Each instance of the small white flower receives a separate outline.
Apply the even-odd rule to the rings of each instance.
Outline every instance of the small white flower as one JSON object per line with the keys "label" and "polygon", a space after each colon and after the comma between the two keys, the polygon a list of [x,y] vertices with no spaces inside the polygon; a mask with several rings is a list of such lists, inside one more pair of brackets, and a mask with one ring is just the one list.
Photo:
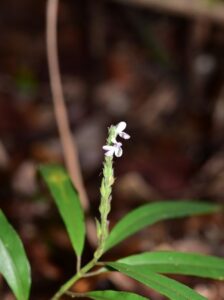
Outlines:
{"label": "small white flower", "polygon": [[114,143],[114,145],[106,145],[102,147],[105,151],[106,150],[105,156],[111,156],[115,155],[117,157],[121,157],[123,153],[122,147],[122,143],[118,142]]}
{"label": "small white flower", "polygon": [[[123,121],[119,123],[116,126],[116,137],[118,134],[121,138],[125,139],[129,139],[130,137],[130,135],[123,131],[126,127],[127,126],[126,122]],[[112,141],[116,143],[117,142],[116,139],[116,138]]]}

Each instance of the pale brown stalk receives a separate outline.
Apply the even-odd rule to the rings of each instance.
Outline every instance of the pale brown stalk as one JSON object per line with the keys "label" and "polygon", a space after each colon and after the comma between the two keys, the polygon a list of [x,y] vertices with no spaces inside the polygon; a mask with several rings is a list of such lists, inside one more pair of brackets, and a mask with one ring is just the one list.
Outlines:
{"label": "pale brown stalk", "polygon": [[84,186],[79,162],[77,148],[69,127],[68,116],[66,108],[64,99],[61,79],[58,59],[57,34],[57,26],[58,4],[58,0],[47,0],[47,10],[46,21],[47,25],[46,32],[47,54],[48,63],[51,88],[54,106],[55,115],[58,128],[62,145],[65,163],[72,180],[79,193],[81,202],[84,209],[87,210],[89,209],[88,198]]}

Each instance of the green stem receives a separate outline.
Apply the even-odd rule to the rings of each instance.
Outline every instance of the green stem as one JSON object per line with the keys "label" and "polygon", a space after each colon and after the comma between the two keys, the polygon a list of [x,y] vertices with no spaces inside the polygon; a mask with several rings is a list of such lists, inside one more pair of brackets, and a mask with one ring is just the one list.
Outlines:
{"label": "green stem", "polygon": [[86,274],[82,276],[85,277],[85,278],[95,276],[103,273],[107,271],[106,268],[101,268],[97,270],[92,272],[89,272]]}
{"label": "green stem", "polygon": [[77,256],[77,260],[76,269],[77,273],[80,271],[81,267],[81,257],[79,256]]}
{"label": "green stem", "polygon": [[69,279],[66,283],[62,285],[58,291],[51,299],[52,300],[56,300],[60,299],[60,298],[63,294],[67,292],[67,290],[73,286],[73,284],[81,278],[82,278],[84,274],[85,274],[91,269],[94,267],[98,259],[94,258],[93,259],[82,268],[81,268],[79,272]]}

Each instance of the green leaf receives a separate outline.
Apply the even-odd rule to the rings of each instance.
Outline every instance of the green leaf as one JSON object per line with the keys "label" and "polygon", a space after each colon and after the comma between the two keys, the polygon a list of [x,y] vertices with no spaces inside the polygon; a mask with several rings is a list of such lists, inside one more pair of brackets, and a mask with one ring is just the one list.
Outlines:
{"label": "green leaf", "polygon": [[145,300],[149,299],[133,293],[127,292],[123,292],[107,290],[105,291],[94,291],[86,293],[86,297],[87,296],[92,299],[97,300],[120,300],[118,299],[127,300]]}
{"label": "green leaf", "polygon": [[18,235],[14,229],[10,224],[1,210],[0,211],[0,272],[3,276],[12,290],[14,294],[18,300],[28,300],[30,292],[31,282],[31,275],[29,262],[26,255],[23,245]]}
{"label": "green leaf", "polygon": [[215,212],[221,208],[219,206],[201,202],[185,201],[166,201],[164,202],[160,202],[149,204],[144,205],[139,207],[135,209],[129,213],[116,224],[110,233],[106,242],[105,251],[111,248],[129,236],[135,233],[143,228],[147,226],[155,223],[159,221],[168,219],[177,218],[194,215],[201,214],[205,214]]}
{"label": "green leaf", "polygon": [[84,214],[80,203],[79,196],[77,192],[73,186],[69,176],[65,170],[65,169],[60,166],[54,165],[44,165],[39,168],[40,172],[49,188],[55,202],[65,225],[70,239],[74,250],[77,256],[80,258],[84,247],[85,235],[85,231]]}
{"label": "green leaf", "polygon": [[158,273],[179,274],[190,275],[221,280],[224,280],[224,259],[216,257],[198,254],[192,253],[185,253],[169,251],[161,251],[157,252],[147,252],[140,254],[130,256],[117,261],[128,265],[141,265],[150,270]]}
{"label": "green leaf", "polygon": [[161,294],[167,297],[172,300],[205,300],[207,299],[200,295],[190,288],[174,280],[159,274],[154,273],[143,266],[132,266],[121,263],[111,262],[106,264],[107,265],[128,276],[159,292]]}

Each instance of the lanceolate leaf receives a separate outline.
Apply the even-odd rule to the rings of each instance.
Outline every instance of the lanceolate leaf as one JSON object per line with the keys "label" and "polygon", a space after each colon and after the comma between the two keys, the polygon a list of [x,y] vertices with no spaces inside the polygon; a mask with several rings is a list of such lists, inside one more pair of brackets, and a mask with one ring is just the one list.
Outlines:
{"label": "lanceolate leaf", "polygon": [[178,218],[193,215],[210,213],[219,210],[219,206],[201,202],[185,201],[166,201],[164,202],[160,202],[149,204],[144,205],[134,210],[129,213],[115,225],[110,234],[106,242],[105,251],[111,248],[129,236],[135,233],[143,228],[147,226],[155,223],[162,220],[174,218]]}
{"label": "lanceolate leaf", "polygon": [[121,263],[111,262],[113,263],[107,263],[107,265],[128,276],[140,282],[153,289],[172,300],[208,300],[197,293],[193,290],[186,286],[174,280],[159,274],[153,272],[143,266],[132,266]]}
{"label": "lanceolate leaf", "polygon": [[3,276],[12,290],[14,294],[18,300],[28,300],[30,291],[31,281],[30,266],[22,243],[18,235],[14,229],[10,224],[0,209],[0,272]]}
{"label": "lanceolate leaf", "polygon": [[215,279],[222,280],[224,279],[224,259],[211,256],[204,255],[191,253],[185,253],[169,251],[163,251],[159,252],[147,252],[140,254],[131,256],[118,260],[118,262],[134,266],[134,265],[143,266],[149,270],[160,273],[175,274],[183,274]]}
{"label": "lanceolate leaf", "polygon": [[45,165],[40,167],[40,171],[45,181],[49,188],[62,218],[66,227],[68,233],[73,247],[78,257],[80,257],[82,253],[84,245],[85,237],[85,233],[84,214],[80,203],[79,196],[72,184],[68,174],[62,167],[54,165]]}
{"label": "lanceolate leaf", "polygon": [[105,291],[94,291],[86,293],[86,296],[92,299],[97,300],[135,300],[149,300],[149,298],[146,298],[142,296],[133,293],[127,292],[123,292],[107,290]]}

